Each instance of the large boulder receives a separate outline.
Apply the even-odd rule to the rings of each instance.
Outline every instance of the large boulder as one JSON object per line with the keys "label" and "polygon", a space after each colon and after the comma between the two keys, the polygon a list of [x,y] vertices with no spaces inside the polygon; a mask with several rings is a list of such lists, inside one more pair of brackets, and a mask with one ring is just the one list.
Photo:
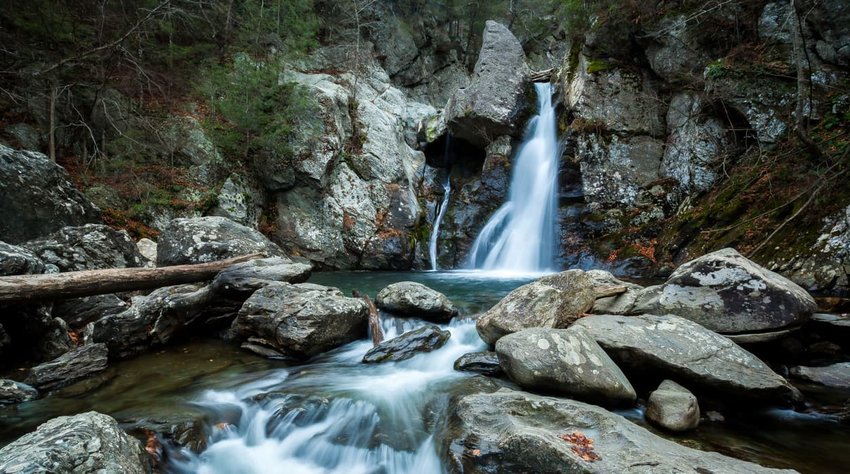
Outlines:
{"label": "large boulder", "polygon": [[117,422],[109,416],[95,412],[88,412],[73,416],[64,416],[53,419],[41,425],[35,432],[25,435],[0,449],[0,472],[41,474],[60,473],[91,474],[113,473],[132,474],[145,474],[151,471],[150,461],[139,441],[133,438],[120,429]]}
{"label": "large boulder", "polygon": [[459,312],[446,296],[420,283],[409,281],[403,281],[388,285],[377,294],[376,303],[378,308],[400,316],[416,317],[434,322],[446,322]]}
{"label": "large boulder", "polygon": [[210,262],[252,253],[264,253],[267,257],[285,256],[281,248],[257,231],[226,218],[213,216],[209,217],[173,219],[162,231],[157,246],[157,265],[162,266]]}
{"label": "large boulder", "polygon": [[105,225],[99,224],[88,224],[83,226],[73,227],[65,227],[45,237],[22,244],[37,255],[45,264],[55,266],[60,272],[112,268],[137,267],[143,266],[143,258],[133,240],[125,230],[117,231]]}
{"label": "large boulder", "polygon": [[447,425],[438,437],[438,445],[448,459],[448,472],[455,473],[477,474],[505,472],[551,473],[686,472],[745,474],[768,472],[794,472],[770,469],[715,453],[696,450],[662,438],[620,416],[599,407],[567,399],[539,396],[523,392],[502,389],[493,393],[474,394],[461,397],[450,406]]}
{"label": "large boulder", "polygon": [[656,390],[651,393],[647,401],[646,418],[656,425],[673,432],[681,432],[691,430],[698,426],[700,418],[700,412],[697,399],[689,390],[670,380],[664,380]]}
{"label": "large boulder", "polygon": [[160,288],[145,296],[134,297],[129,308],[119,313],[103,317],[87,325],[85,331],[87,342],[102,343],[106,344],[109,350],[110,357],[118,359],[134,356],[146,351],[154,346],[163,344],[192,324],[199,322],[209,309],[210,304],[215,297],[208,287],[191,284]]}
{"label": "large boulder", "polygon": [[798,399],[800,394],[782,377],[774,372],[763,362],[728,339],[686,319],[671,315],[660,316],[652,315],[635,316],[593,315],[577,321],[573,326],[585,329],[621,367],[637,372],[649,372],[653,375],[674,378],[718,395],[739,400],[755,400],[784,403]]}
{"label": "large boulder", "polygon": [[595,297],[593,281],[582,270],[569,270],[553,275],[547,276],[513,290],[492,308],[480,316],[476,322],[476,327],[483,340],[493,345],[502,336],[525,329],[534,327],[563,328],[567,327],[593,307]]}
{"label": "large boulder", "polygon": [[306,358],[366,336],[369,308],[363,299],[345,297],[339,289],[310,284],[272,283],[257,291],[246,300],[231,327],[231,333],[234,338],[248,343],[247,348],[268,356],[270,349],[285,357]]}
{"label": "large boulder", "polygon": [[55,359],[32,368],[25,382],[41,390],[49,390],[63,386],[98,372],[105,370],[107,366],[107,358],[108,350],[105,344],[87,344],[72,350]]}
{"label": "large boulder", "polygon": [[37,390],[33,387],[27,384],[8,379],[0,379],[0,405],[9,404],[14,404],[29,401],[38,398],[39,395]]}
{"label": "large boulder", "polygon": [[446,120],[452,134],[483,148],[495,137],[502,135],[517,135],[522,132],[523,120],[530,104],[528,96],[531,90],[528,80],[530,70],[526,62],[525,54],[520,43],[507,27],[494,21],[486,22],[480,55],[476,64],[471,82],[467,87],[459,89],[452,97],[446,106]]}
{"label": "large boulder", "polygon": [[637,314],[673,314],[690,320],[719,333],[739,333],[772,330],[804,323],[817,307],[814,299],[803,289],[789,280],[750,261],[733,249],[726,248],[703,256],[680,266],[663,285],[650,287],[640,293],[631,312]]}
{"label": "large boulder", "polygon": [[76,226],[100,221],[100,210],[85,198],[72,184],[66,171],[41,153],[13,149],[0,145],[0,195],[5,196],[0,201],[0,240],[15,244],[51,233],[65,226]]}
{"label": "large boulder", "polygon": [[210,287],[215,293],[238,299],[247,299],[253,292],[273,282],[301,283],[307,280],[311,274],[312,266],[304,263],[295,263],[286,258],[278,257],[258,259],[229,266],[217,274]]}
{"label": "large boulder", "polygon": [[444,346],[451,336],[450,332],[433,325],[428,325],[409,331],[392,339],[382,342],[368,351],[363,358],[364,363],[376,363],[407,360],[421,353],[430,352]]}
{"label": "large boulder", "polygon": [[507,335],[497,340],[495,348],[503,371],[516,383],[524,388],[536,390],[548,390],[603,404],[625,404],[635,402],[636,392],[624,374],[599,345],[584,330],[568,329],[531,328]]}

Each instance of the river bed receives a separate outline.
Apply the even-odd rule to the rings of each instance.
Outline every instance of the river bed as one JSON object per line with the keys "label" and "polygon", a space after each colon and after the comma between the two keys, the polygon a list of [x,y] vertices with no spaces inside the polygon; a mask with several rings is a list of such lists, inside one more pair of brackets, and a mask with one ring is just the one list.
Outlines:
{"label": "river bed", "polygon": [[[372,344],[366,338],[300,364],[261,358],[215,339],[198,337],[131,360],[114,362],[105,373],[60,390],[46,398],[14,406],[0,406],[0,447],[52,417],[96,410],[114,416],[124,427],[157,429],[179,420],[208,419],[208,447],[200,456],[185,450],[170,449],[167,473],[438,473],[444,471],[431,433],[447,393],[473,379],[472,375],[453,371],[452,364],[461,354],[485,349],[470,320],[460,318],[445,326],[453,336],[444,348],[398,363],[367,365],[359,361]],[[695,432],[675,437],[662,434],[689,446],[712,450],[765,465],[794,468],[802,472],[842,472],[850,462],[850,428],[830,416],[814,412],[800,413],[787,410],[772,410],[746,416],[732,414],[723,422],[703,422]],[[372,296],[389,283],[404,280],[418,281],[446,294],[467,317],[487,309],[515,287],[533,279],[534,275],[488,275],[466,272],[393,273],[389,272],[333,272],[315,274],[309,282],[338,287],[348,294],[354,289]],[[423,321],[384,318],[383,325],[388,338],[417,326]],[[641,409],[618,412],[644,426]]]}

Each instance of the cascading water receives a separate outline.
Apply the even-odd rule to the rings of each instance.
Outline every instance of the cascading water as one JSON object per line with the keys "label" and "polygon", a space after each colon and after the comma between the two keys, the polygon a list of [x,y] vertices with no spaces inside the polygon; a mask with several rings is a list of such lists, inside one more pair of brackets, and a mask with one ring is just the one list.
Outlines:
{"label": "cascading water", "polygon": [[437,257],[437,245],[439,234],[440,226],[448,205],[451,191],[450,174],[449,170],[446,170],[445,179],[443,183],[443,188],[444,192],[442,201],[439,207],[435,221],[432,230],[429,243],[429,256],[432,270],[438,270]]}
{"label": "cascading water", "polygon": [[[184,449],[169,453],[168,472],[184,474],[250,474],[375,474],[440,473],[444,470],[424,415],[440,392],[439,386],[462,381],[467,376],[453,370],[453,361],[463,354],[485,349],[472,321],[453,322],[448,328],[452,335],[447,344],[438,350],[397,363],[363,364],[360,359],[373,344],[366,340],[353,343],[310,364],[267,373],[258,381],[227,391],[209,391],[196,403],[211,413],[211,418],[216,421],[205,452],[196,454]],[[385,318],[381,323],[388,339],[425,323],[420,321]]]}
{"label": "cascading water", "polygon": [[551,100],[552,85],[539,83],[534,85],[538,98],[539,113],[529,122],[525,140],[520,147],[513,169],[508,201],[495,212],[485,225],[473,244],[469,257],[470,265],[476,269],[534,273],[552,269],[556,239],[558,187],[557,181],[560,147],[557,139],[555,110]]}

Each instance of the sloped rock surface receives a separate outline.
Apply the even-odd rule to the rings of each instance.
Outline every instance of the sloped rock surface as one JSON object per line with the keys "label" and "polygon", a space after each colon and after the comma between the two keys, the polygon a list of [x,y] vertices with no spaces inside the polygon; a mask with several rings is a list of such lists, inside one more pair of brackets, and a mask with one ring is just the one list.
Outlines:
{"label": "sloped rock surface", "polygon": [[125,230],[117,231],[105,225],[99,224],[89,224],[78,227],[65,227],[43,238],[26,242],[24,245],[34,253],[46,264],[55,266],[60,272],[112,268],[139,267],[143,265],[143,259],[135,243]]}
{"label": "sloped rock surface", "polygon": [[377,294],[376,301],[377,307],[400,316],[415,317],[437,322],[446,322],[459,312],[447,297],[441,293],[417,282],[404,281],[391,284],[384,288]]}
{"label": "sloped rock surface", "polygon": [[273,282],[302,283],[308,279],[312,269],[311,265],[302,263],[295,263],[284,257],[271,257],[273,258],[257,259],[233,265],[223,270],[217,274],[210,287],[213,292],[233,298],[247,299],[253,292]]}
{"label": "sloped rock surface", "polygon": [[370,363],[395,362],[409,359],[421,353],[430,352],[444,346],[451,336],[450,332],[433,325],[427,325],[420,328],[407,332],[389,340],[383,342],[369,350],[363,357],[363,362]]}
{"label": "sloped rock surface", "polygon": [[105,370],[107,365],[107,357],[108,351],[105,344],[90,344],[81,346],[66,353],[54,360],[44,363],[32,368],[26,380],[27,383],[41,390],[49,390],[66,385],[95,373]]}
{"label": "sloped rock surface", "polygon": [[180,218],[172,220],[162,231],[157,245],[157,265],[162,266],[210,262],[252,253],[264,253],[267,257],[285,256],[280,247],[255,230],[223,217],[201,217],[199,218]]}

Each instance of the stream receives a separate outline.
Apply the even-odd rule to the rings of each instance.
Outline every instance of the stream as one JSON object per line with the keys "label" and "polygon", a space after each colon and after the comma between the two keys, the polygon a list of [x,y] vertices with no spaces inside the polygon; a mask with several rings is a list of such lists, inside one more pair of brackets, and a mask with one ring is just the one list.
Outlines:
{"label": "stream", "polygon": [[[167,473],[444,473],[432,433],[450,392],[474,380],[472,374],[453,371],[453,362],[463,353],[485,350],[471,319],[457,319],[445,326],[453,335],[444,348],[401,362],[369,365],[359,362],[372,343],[365,338],[300,364],[264,359],[214,339],[196,339],[173,345],[158,352],[115,363],[102,375],[66,387],[46,398],[14,406],[0,406],[0,447],[50,418],[94,409],[114,416],[126,428],[155,429],[203,416],[208,422],[207,449],[199,454],[175,448],[168,450]],[[849,428],[826,415],[777,410],[748,414],[728,414],[725,423],[704,421],[695,432],[676,436],[662,434],[688,446],[710,450],[775,467],[789,467],[804,472],[833,472],[850,462],[850,450],[846,450]],[[314,274],[309,282],[338,287],[349,295],[353,288],[373,296],[390,282],[416,280],[446,294],[466,316],[486,310],[511,290],[535,277],[497,276],[467,272],[424,272],[418,273],[334,272]],[[387,339],[421,325],[423,321],[385,317],[382,321]],[[641,408],[617,412],[644,426]]]}

